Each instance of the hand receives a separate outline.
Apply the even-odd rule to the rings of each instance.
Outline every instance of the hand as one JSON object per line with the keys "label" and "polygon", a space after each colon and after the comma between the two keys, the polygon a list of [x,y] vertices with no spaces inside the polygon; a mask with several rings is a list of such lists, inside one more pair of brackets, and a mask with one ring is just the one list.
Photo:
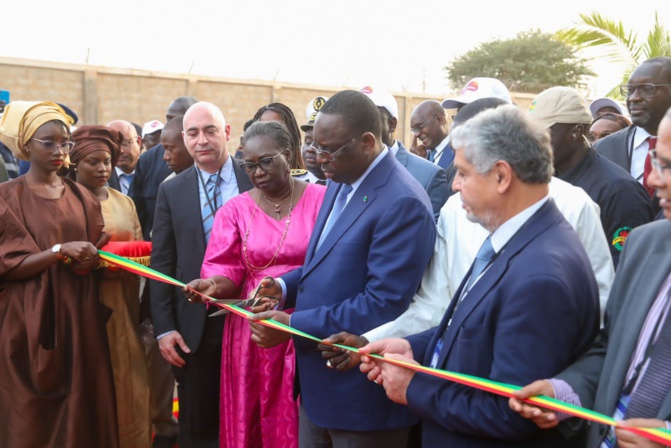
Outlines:
{"label": "hand", "polygon": [[418,145],[418,140],[416,135],[414,135],[413,138],[411,147],[409,149],[410,152],[422,158],[426,159],[426,148],[423,144],[419,143]]}
{"label": "hand", "polygon": [[262,297],[254,300],[257,306],[251,306],[250,311],[254,313],[258,313],[271,310],[277,305],[279,299],[272,297]]}
{"label": "hand", "polygon": [[111,235],[103,231],[100,235],[98,239],[95,244],[96,249],[102,249],[111,239]]}
{"label": "hand", "polygon": [[544,395],[555,399],[554,391],[550,382],[546,380],[538,380],[526,386],[522,389],[513,393],[515,397],[509,399],[509,405],[512,410],[518,413],[523,417],[530,420],[542,429],[548,429],[557,426],[559,422],[555,413],[556,412],[521,401],[532,396]]}
{"label": "hand", "polygon": [[272,311],[265,311],[249,317],[252,334],[251,340],[262,348],[272,348],[290,339],[290,335],[289,333],[262,325],[258,321],[269,319],[272,319],[289,326],[290,315],[280,311]]}
{"label": "hand", "polygon": [[251,299],[255,297],[265,297],[274,298],[279,301],[282,296],[282,288],[280,284],[274,278],[270,277],[264,277],[261,281],[257,287],[251,291],[248,296],[248,299]]}
{"label": "hand", "polygon": [[392,354],[399,354],[409,359],[413,359],[413,354],[410,344],[407,340],[398,338],[390,338],[370,343],[359,350],[360,356],[362,354],[360,370],[364,373],[368,373],[368,379],[382,385],[381,366],[384,362],[366,355],[374,353],[381,355]]}
{"label": "hand", "polygon": [[326,364],[328,368],[335,369],[339,371],[346,371],[360,364],[361,360],[361,356],[357,353],[342,349],[338,347],[334,347],[333,344],[339,344],[357,348],[367,345],[369,342],[365,337],[359,336],[345,332],[332,335],[325,339],[318,345],[318,349],[322,351],[322,358],[327,360]]}
{"label": "hand", "polygon": [[[655,442],[626,430],[615,427],[615,433],[619,448],[662,448],[664,445]],[[636,427],[659,428],[666,429],[666,424],[664,421],[653,419],[647,419],[635,418],[620,422],[621,426]]]}
{"label": "hand", "polygon": [[160,352],[164,359],[169,363],[177,367],[183,367],[185,363],[184,359],[179,355],[175,349],[178,344],[182,351],[186,353],[190,353],[190,349],[185,343],[180,333],[176,331],[172,331],[158,340]]}
{"label": "hand", "polygon": [[191,281],[182,289],[189,302],[198,303],[203,303],[203,298],[199,293],[212,297],[216,292],[217,286],[212,277],[205,279],[196,279]]}
{"label": "hand", "polygon": [[94,245],[89,242],[81,241],[74,242],[62,243],[60,253],[74,262],[75,266],[74,267],[79,270],[86,271],[97,267],[99,259],[98,251]]}

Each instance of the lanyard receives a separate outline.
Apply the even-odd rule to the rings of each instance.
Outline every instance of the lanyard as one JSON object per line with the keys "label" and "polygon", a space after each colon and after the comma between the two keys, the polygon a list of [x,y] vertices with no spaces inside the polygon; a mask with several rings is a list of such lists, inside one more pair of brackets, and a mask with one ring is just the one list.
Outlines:
{"label": "lanyard", "polygon": [[218,209],[219,208],[217,202],[217,196],[216,191],[221,179],[220,175],[223,168],[223,164],[218,171],[212,200],[211,200],[204,180],[200,169],[197,169],[198,176],[200,180],[206,200],[213,217]]}

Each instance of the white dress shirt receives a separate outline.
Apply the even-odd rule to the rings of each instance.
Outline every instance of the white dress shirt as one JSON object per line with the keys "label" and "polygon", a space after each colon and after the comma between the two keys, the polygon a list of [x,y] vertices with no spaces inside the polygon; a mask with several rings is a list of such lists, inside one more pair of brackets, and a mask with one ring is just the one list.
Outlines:
{"label": "white dress shirt", "polygon": [[636,127],[632,141],[627,143],[630,145],[627,149],[631,149],[631,154],[630,173],[639,183],[643,184],[643,178],[645,161],[649,148],[649,144],[647,140],[651,135],[644,129],[640,127]]}

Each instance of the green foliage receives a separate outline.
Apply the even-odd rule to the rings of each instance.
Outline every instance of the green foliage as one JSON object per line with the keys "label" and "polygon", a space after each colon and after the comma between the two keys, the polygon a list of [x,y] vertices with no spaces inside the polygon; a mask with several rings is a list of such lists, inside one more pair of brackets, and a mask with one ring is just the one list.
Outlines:
{"label": "green foliage", "polygon": [[557,39],[553,35],[535,30],[520,33],[513,39],[486,42],[458,57],[444,68],[452,88],[459,90],[473,77],[492,77],[501,80],[510,91],[537,93],[555,85],[581,87],[585,76],[594,75],[586,66],[586,61],[576,57],[573,47]]}
{"label": "green foliage", "polygon": [[[622,22],[615,22],[592,10],[590,14],[580,14],[580,21],[575,27],[562,30],[557,33],[556,37],[567,44],[574,46],[579,50],[598,49],[601,57],[618,64],[622,67],[622,83],[626,83],[631,71],[647,59],[659,56],[671,56],[671,44],[669,32],[659,21],[658,15],[656,12],[654,24],[643,43],[639,43],[637,36],[633,31],[626,29]],[[616,85],[607,96],[615,98],[622,98]]]}

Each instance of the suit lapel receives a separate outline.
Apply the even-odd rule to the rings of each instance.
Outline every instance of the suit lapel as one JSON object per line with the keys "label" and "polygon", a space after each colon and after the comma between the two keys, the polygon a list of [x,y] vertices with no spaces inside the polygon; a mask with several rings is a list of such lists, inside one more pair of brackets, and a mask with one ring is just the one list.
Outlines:
{"label": "suit lapel", "polygon": [[[355,192],[343,210],[337,222],[333,226],[319,248],[311,250],[310,254],[314,256],[306,262],[303,273],[304,277],[331,251],[334,246],[356,221],[366,208],[373,203],[377,195],[376,190],[387,183],[395,162],[393,154],[388,153],[368,175]],[[328,211],[322,216],[321,210],[315,230],[319,228],[319,234],[314,233],[310,246],[315,248],[328,217],[335,201],[335,197],[342,186],[338,185],[332,196],[326,198],[324,204],[328,203]]]}
{"label": "suit lapel", "polygon": [[[499,254],[491,265],[473,286],[461,303],[456,308],[451,319],[451,323],[445,336],[445,341],[438,362],[439,367],[444,363],[455,341],[459,329],[465,320],[485,298],[490,290],[499,282],[508,269],[509,261],[537,236],[548,228],[560,215],[553,201],[548,200],[527,222],[512,238]],[[473,268],[473,264],[462,281],[454,297],[452,307],[461,295]]]}
{"label": "suit lapel", "polygon": [[[638,298],[635,306],[626,307],[626,316],[620,315],[619,320],[616,324],[616,328],[611,328],[612,335],[611,344],[617,348],[617,353],[609,373],[608,391],[604,396],[607,402],[607,409],[614,409],[619,398],[631,363],[632,357],[638,343],[638,334],[632,335],[633,330],[627,331],[627,328],[636,330],[640,333],[650,309],[671,269],[671,259],[668,255],[669,248],[664,245],[663,249],[648,256],[642,261],[637,279],[633,280],[636,284],[641,285],[642,290],[637,294]],[[661,409],[671,413],[671,395],[670,393]]]}
{"label": "suit lapel", "polygon": [[182,219],[193,220],[196,222],[195,230],[199,253],[204,253],[206,246],[205,237],[202,222],[202,211],[200,205],[199,181],[195,165],[185,172],[183,176],[183,188],[179,190],[186,192],[184,195],[178,195],[177,199],[178,207],[177,212],[181,214]]}

